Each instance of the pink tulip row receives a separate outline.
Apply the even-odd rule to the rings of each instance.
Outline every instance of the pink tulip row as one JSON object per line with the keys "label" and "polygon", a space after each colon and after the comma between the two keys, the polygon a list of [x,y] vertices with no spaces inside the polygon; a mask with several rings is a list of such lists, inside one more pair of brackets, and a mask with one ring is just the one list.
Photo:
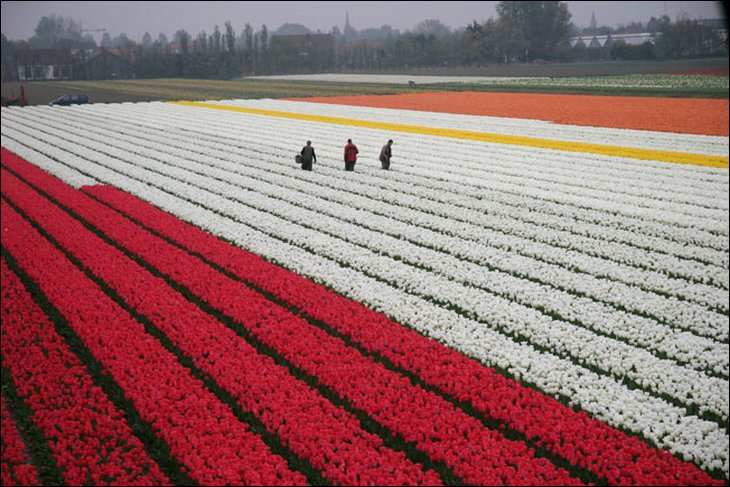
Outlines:
{"label": "pink tulip row", "polygon": [[[404,483],[436,485],[440,483],[439,476],[432,471],[424,473],[420,466],[408,461],[403,454],[384,448],[380,438],[361,429],[356,418],[333,405],[302,382],[293,378],[284,367],[275,365],[271,358],[257,353],[255,349],[231,330],[177,293],[161,279],[155,277],[98,237],[46,200],[29,190],[23,191],[22,184],[11,174],[3,172],[4,182],[3,191],[34,220],[39,222],[66,249],[94,274],[105,281],[124,300],[138,312],[144,315],[188,356],[193,358],[195,365],[237,398],[241,407],[257,416],[271,432],[277,434],[293,451],[306,459],[327,478],[336,483],[387,484],[394,476]],[[69,188],[67,196],[77,195],[83,200],[89,197]],[[174,255],[170,265],[179,265],[182,261]],[[126,232],[123,221],[120,232]],[[142,246],[150,243],[139,240]],[[342,465],[349,466],[345,472]]]}
{"label": "pink tulip row", "polygon": [[655,483],[707,485],[718,482],[691,464],[680,461],[667,452],[649,446],[639,439],[612,428],[582,412],[576,412],[548,396],[522,385],[467,357],[398,324],[358,303],[347,299],[321,286],[266,261],[257,256],[222,241],[128,194],[108,186],[94,186],[86,191],[173,241],[302,311],[312,318],[322,321],[369,351],[386,358],[396,365],[414,374],[426,383],[459,401],[467,402],[486,417],[502,423],[565,459],[572,465],[589,470],[598,476],[618,485]]}
{"label": "pink tulip row", "polygon": [[[55,184],[44,184],[43,188],[63,205],[71,208],[115,241],[189,289],[204,301],[226,313],[243,325],[263,343],[275,350],[290,362],[345,399],[356,409],[366,413],[382,426],[410,442],[436,462],[442,462],[466,482],[479,484],[528,483],[575,485],[581,483],[543,458],[537,458],[524,443],[508,440],[436,395],[411,384],[408,379],[385,368],[300,318],[277,306],[239,282],[229,279],[201,261],[157,238],[82,194],[55,180]],[[28,196],[28,192],[13,187],[22,185],[9,173],[3,173],[3,192],[65,247],[96,274],[106,265],[112,265],[113,256],[90,238],[81,238],[84,231],[49,202],[44,203],[41,198]],[[114,279],[113,274],[135,276],[130,265],[123,267],[121,263],[99,278]],[[94,264],[84,257],[85,253],[96,254],[99,264]],[[389,483],[404,483],[408,477],[394,476]],[[320,424],[310,424],[309,435],[314,435]],[[127,278],[138,286],[141,281],[138,277]],[[345,469],[350,467],[343,463],[337,467]],[[132,292],[121,291],[122,298]]]}
{"label": "pink tulip row", "polygon": [[[1,402],[2,417],[0,442],[2,450],[2,457],[0,475],[0,480],[3,485],[15,485],[30,486],[39,485],[38,475],[34,466],[30,464],[28,454],[25,452],[26,446],[21,438],[16,426],[6,408],[6,401],[3,395]],[[5,287],[5,266],[3,262],[3,300],[6,300]],[[5,319],[3,314],[3,324]]]}
{"label": "pink tulip row", "polygon": [[[142,417],[168,445],[172,456],[177,458],[192,479],[201,484],[251,483],[273,485],[300,485],[306,482],[301,474],[290,471],[282,458],[271,453],[266,444],[234,416],[230,409],[208,391],[157,341],[145,333],[143,327],[124,311],[13,209],[3,200],[2,205],[3,227],[13,230],[2,232],[2,244],[17,261],[19,266],[36,282],[49,301],[65,318],[91,353],[120,386]],[[3,194],[6,194],[7,174],[2,174]]]}
{"label": "pink tulip row", "polygon": [[139,439],[133,435],[122,414],[94,383],[85,368],[67,346],[15,275],[2,261],[3,298],[2,303],[3,362],[9,370],[17,387],[17,393],[28,405],[32,412],[32,419],[48,440],[55,460],[62,471],[67,484],[84,484],[89,478],[96,484],[111,481],[123,485],[170,484],[157,466],[146,454]]}
{"label": "pink tulip row", "polygon": [[[4,150],[2,163],[97,227],[103,233],[219,311],[245,326],[257,339],[387,429],[410,442],[436,462],[443,462],[467,483],[578,483],[565,472],[534,456],[524,443],[507,440],[441,398],[409,383],[408,379],[363,356],[333,337],[175,247],[158,238]],[[85,191],[210,261],[352,339],[359,346],[386,359],[456,401],[467,402],[487,419],[498,421],[575,465],[615,484],[719,484],[696,468],[569,408],[548,397],[508,379],[490,369],[338,295],[180,221],[131,196],[109,187],[90,187]],[[86,230],[66,230],[74,221],[60,213],[50,218],[45,212],[54,206],[36,199],[22,207],[29,212],[41,211],[33,220],[56,228],[52,233],[69,239],[62,245],[112,287],[137,311],[151,318],[178,346],[189,341],[185,354],[235,396],[243,409],[247,409],[244,390],[235,378],[226,378],[225,369],[243,367],[229,356],[238,354],[248,367],[262,367],[266,361],[251,350],[241,351],[241,343],[211,318],[194,320],[195,326],[207,322],[203,336],[173,328],[189,312],[199,313],[184,300],[174,302],[188,310],[169,320],[164,309],[144,309],[145,293],[134,292],[140,280],[124,276],[142,274],[129,271],[134,265],[110,258],[114,253],[95,243],[72,236]],[[293,434],[291,424],[278,410],[262,408],[279,423],[275,433],[295,452],[295,444],[287,436],[315,435],[322,428],[319,423]],[[333,463],[354,482],[363,483],[355,463],[345,456]],[[387,483],[433,483],[432,470],[419,480],[404,473]],[[312,451],[306,458],[328,478],[336,474],[327,473],[321,462],[328,455]],[[286,374],[273,374],[267,380],[279,390]],[[283,397],[292,404],[302,391],[293,389]],[[235,353],[210,354],[207,348],[229,350],[236,343]],[[13,202],[26,198],[25,191],[15,190]],[[377,442],[361,431],[360,435],[377,448]],[[3,171],[3,195],[10,178]],[[158,285],[155,296],[161,295],[164,285]],[[204,343],[216,334],[216,342]],[[351,419],[346,413],[337,420]]]}

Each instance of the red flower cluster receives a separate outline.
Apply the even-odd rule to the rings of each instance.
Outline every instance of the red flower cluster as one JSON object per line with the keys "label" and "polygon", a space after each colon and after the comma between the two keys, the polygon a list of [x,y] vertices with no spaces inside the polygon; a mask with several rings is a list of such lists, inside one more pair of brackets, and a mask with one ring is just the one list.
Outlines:
{"label": "red flower cluster", "polygon": [[[29,458],[25,451],[26,447],[19,434],[17,429],[6,408],[6,401],[2,396],[0,408],[2,411],[1,436],[0,441],[1,447],[0,480],[3,486],[15,485],[30,486],[39,485],[38,475],[35,469],[29,462]],[[3,262],[3,299],[6,300],[5,287],[5,266]]]}
{"label": "red flower cluster", "polygon": [[62,340],[39,307],[34,302],[17,277],[2,261],[2,344],[3,362],[9,369],[17,386],[17,393],[31,408],[33,421],[49,441],[50,447],[67,483],[73,485],[85,484],[89,478],[96,484],[111,482],[121,485],[169,484],[169,482],[143,450],[141,442],[132,434],[121,413],[93,383],[85,368]]}
{"label": "red flower cluster", "polygon": [[[38,284],[44,294],[66,319],[69,325],[133,403],[143,420],[151,424],[153,428],[169,446],[172,455],[187,467],[191,478],[202,484],[236,484],[301,485],[306,483],[303,475],[290,471],[282,458],[271,453],[265,443],[234,416],[229,407],[223,404],[184,368],[157,340],[146,334],[142,326],[135,321],[3,200],[1,209],[3,225],[2,244],[17,260],[22,269]],[[2,190],[4,195],[18,195],[11,188],[19,183],[10,181],[11,175],[3,171]]]}

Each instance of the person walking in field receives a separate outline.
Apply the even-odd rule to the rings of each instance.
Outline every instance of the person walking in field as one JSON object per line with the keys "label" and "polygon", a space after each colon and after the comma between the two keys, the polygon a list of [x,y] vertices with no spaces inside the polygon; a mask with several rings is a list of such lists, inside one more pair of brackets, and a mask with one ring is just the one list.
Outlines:
{"label": "person walking in field", "polygon": [[301,169],[311,171],[313,162],[316,162],[316,156],[315,151],[311,144],[311,141],[307,141],[305,146],[302,149],[300,153],[301,159]]}
{"label": "person walking in field", "polygon": [[357,154],[359,153],[358,149],[351,139],[348,139],[348,142],[344,149],[345,171],[354,171],[354,167],[356,163],[357,158]]}
{"label": "person walking in field", "polygon": [[379,158],[381,163],[382,169],[389,170],[390,166],[390,162],[392,155],[392,148],[393,140],[391,139],[382,147]]}

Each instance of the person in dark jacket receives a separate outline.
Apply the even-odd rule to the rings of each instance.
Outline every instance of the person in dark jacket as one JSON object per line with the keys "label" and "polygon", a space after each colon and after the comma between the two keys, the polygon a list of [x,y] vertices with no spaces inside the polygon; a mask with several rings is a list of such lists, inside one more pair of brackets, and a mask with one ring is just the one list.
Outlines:
{"label": "person in dark jacket", "polygon": [[303,170],[307,170],[311,171],[313,162],[316,162],[316,156],[315,151],[311,144],[311,141],[307,141],[305,146],[302,149],[300,153],[301,157],[301,166]]}
{"label": "person in dark jacket", "polygon": [[382,169],[389,170],[391,157],[392,157],[392,148],[393,140],[391,139],[381,148],[381,152],[379,158],[381,162]]}
{"label": "person in dark jacket", "polygon": [[353,171],[356,163],[357,158],[357,154],[359,153],[358,149],[355,144],[353,144],[351,139],[348,139],[348,142],[344,149],[344,153],[345,169],[348,171]]}

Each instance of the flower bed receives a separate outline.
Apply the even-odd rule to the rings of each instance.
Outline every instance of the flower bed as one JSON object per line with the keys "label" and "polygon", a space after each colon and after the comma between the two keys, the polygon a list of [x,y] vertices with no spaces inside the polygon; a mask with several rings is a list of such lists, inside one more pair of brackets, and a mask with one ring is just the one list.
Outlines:
{"label": "flower bed", "polygon": [[[369,160],[387,134],[371,128],[348,128],[164,104],[97,105],[77,110],[3,110],[3,227],[3,258],[31,291],[47,301],[42,310],[71,340],[73,353],[101,371],[90,380],[102,383],[114,406],[140,418],[133,432],[170,482],[294,482],[360,484],[510,483],[721,484],[727,479],[728,299],[727,170],[635,161],[628,158],[459,142],[433,136],[400,134],[394,169],[386,175]],[[322,143],[313,173],[301,174],[285,154],[305,131],[318,141],[354,136],[364,155],[352,177],[342,178],[339,146]],[[614,144],[651,144],[657,151],[680,143],[682,149],[716,155],[727,149],[727,138],[688,136],[643,138],[639,134],[592,130]],[[453,127],[471,120],[454,116],[423,121]],[[499,121],[499,129],[509,134],[530,125]],[[303,107],[301,103],[260,101],[249,105]],[[454,155],[447,166],[427,147]],[[255,461],[270,466],[255,474],[246,468]],[[571,127],[565,137],[579,139],[586,134]],[[56,174],[84,191],[75,190],[46,173]],[[244,447],[255,457],[229,456]],[[386,121],[394,112],[368,111]],[[126,402],[110,393],[116,388],[130,399]],[[530,167],[538,153],[541,167]]]}

